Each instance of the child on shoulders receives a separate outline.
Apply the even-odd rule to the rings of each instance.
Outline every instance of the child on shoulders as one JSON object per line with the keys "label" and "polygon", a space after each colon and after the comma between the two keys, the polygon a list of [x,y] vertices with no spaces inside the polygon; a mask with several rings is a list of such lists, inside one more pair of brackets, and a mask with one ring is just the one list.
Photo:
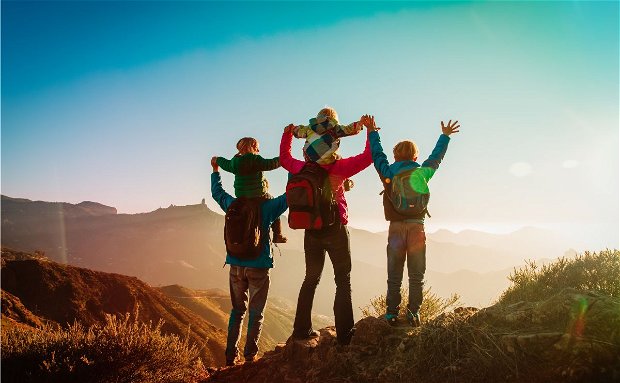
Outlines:
{"label": "child on shoulders", "polygon": [[357,121],[345,126],[339,124],[337,112],[332,107],[325,107],[319,111],[316,117],[309,120],[309,125],[299,125],[294,127],[292,132],[294,137],[306,139],[303,149],[304,159],[307,161],[312,161],[322,165],[326,165],[334,163],[341,156],[337,153],[340,143],[340,138],[358,134],[363,128],[362,122]]}
{"label": "child on shoulders", "polygon": [[[280,167],[279,156],[268,160],[259,155],[259,143],[255,138],[249,137],[244,137],[238,141],[236,147],[238,152],[234,157],[229,160],[222,157],[215,157],[218,166],[222,169],[235,175],[234,186],[234,191],[237,198],[242,197],[265,200],[273,198],[268,192],[268,182],[263,172],[276,169]],[[282,235],[282,227],[280,218],[277,218],[271,226],[273,233],[273,243],[283,243],[287,242],[287,238]]]}

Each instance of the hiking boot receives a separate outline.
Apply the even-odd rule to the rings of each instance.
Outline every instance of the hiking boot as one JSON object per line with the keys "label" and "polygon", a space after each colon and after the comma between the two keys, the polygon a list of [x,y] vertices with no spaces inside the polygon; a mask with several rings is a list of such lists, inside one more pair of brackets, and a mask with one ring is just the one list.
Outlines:
{"label": "hiking boot", "polygon": [[421,326],[421,322],[420,318],[419,313],[414,314],[410,312],[407,313],[407,318],[409,325],[413,327],[417,327]]}
{"label": "hiking boot", "polygon": [[386,315],[385,313],[385,320],[388,321],[386,322],[392,326],[396,326],[398,323],[398,315],[396,314],[391,314],[387,313]]}
{"label": "hiking boot", "polygon": [[226,365],[227,367],[231,367],[236,365],[235,360],[236,359],[227,359],[226,361]]}
{"label": "hiking boot", "polygon": [[245,357],[245,364],[250,364],[254,362],[258,359],[257,355],[252,355],[254,356]]}
{"label": "hiking boot", "polygon": [[320,335],[319,331],[314,330],[310,329],[307,333],[303,333],[293,332],[293,336],[292,334],[293,339],[298,340],[303,340],[315,338],[319,337]]}
{"label": "hiking boot", "polygon": [[287,243],[287,238],[285,237],[281,234],[275,234],[274,232],[273,237],[273,243]]}
{"label": "hiking boot", "polygon": [[346,346],[350,344],[352,338],[356,330],[356,329],[354,326],[348,333],[348,334],[342,337],[338,337],[337,340],[338,344],[342,346]]}

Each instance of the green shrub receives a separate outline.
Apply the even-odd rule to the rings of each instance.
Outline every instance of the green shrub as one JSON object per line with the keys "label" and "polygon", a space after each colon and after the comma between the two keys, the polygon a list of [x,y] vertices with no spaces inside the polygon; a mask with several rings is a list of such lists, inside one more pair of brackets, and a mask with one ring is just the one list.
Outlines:
{"label": "green shrub", "polygon": [[[448,299],[439,297],[428,288],[423,290],[423,301],[420,310],[420,317],[423,322],[431,320],[450,309],[460,305],[460,298],[458,294],[454,294]],[[373,316],[379,318],[386,314],[386,298],[384,294],[371,299],[370,303],[361,309],[363,317]],[[408,289],[401,288],[401,296],[402,300],[400,305],[399,314],[400,317],[406,317],[406,312],[408,304]]]}
{"label": "green shrub", "polygon": [[566,288],[572,288],[587,291],[596,291],[614,297],[620,297],[620,250],[606,250],[598,252],[586,252],[571,258],[563,257],[551,263],[544,265],[539,265],[532,261],[528,261],[526,266],[514,270],[508,278],[513,284],[500,296],[499,303],[513,303],[521,301],[535,301],[543,299],[553,293]]}
{"label": "green shrub", "polygon": [[105,324],[87,328],[77,323],[65,329],[47,327],[36,329],[21,327],[2,328],[2,380],[25,382],[135,382],[184,382],[197,377],[204,372],[199,356],[199,349],[188,343],[188,339],[182,340],[173,335],[161,335],[161,320],[157,325],[143,323],[127,314],[119,317],[108,314]]}

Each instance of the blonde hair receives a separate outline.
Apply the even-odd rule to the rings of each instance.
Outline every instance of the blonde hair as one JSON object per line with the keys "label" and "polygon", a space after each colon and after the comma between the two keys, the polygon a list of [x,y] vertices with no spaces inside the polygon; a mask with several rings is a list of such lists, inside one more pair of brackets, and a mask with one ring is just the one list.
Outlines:
{"label": "blonde hair", "polygon": [[324,117],[329,117],[335,119],[337,122],[338,120],[338,115],[336,111],[331,107],[327,107],[327,106],[322,109],[321,109],[317,115],[317,118]]}
{"label": "blonde hair", "polygon": [[395,145],[393,151],[395,161],[414,160],[418,155],[418,148],[416,144],[412,141],[406,140],[407,141],[402,141]]}
{"label": "blonde hair", "polygon": [[239,154],[245,154],[249,153],[256,152],[258,148],[258,142],[255,138],[249,137],[242,137],[238,142],[236,146],[237,150],[238,150]]}

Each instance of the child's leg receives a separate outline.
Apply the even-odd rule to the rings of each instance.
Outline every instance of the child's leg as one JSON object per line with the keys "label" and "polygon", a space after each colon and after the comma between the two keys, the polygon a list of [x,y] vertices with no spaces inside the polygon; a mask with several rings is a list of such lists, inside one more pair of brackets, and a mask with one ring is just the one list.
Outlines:
{"label": "child's leg", "polygon": [[401,289],[404,267],[406,256],[406,238],[405,223],[397,221],[390,222],[388,238],[387,253],[387,273],[388,277],[387,282],[386,305],[386,319],[396,319],[400,310],[401,298]]}
{"label": "child's leg", "polygon": [[426,238],[423,225],[414,223],[408,223],[407,244],[407,262],[409,282],[409,300],[408,309],[410,313],[414,315],[418,314],[423,300],[424,277],[426,268]]}
{"label": "child's leg", "polygon": [[[279,217],[272,223],[271,227],[273,234],[273,242],[276,243],[285,243],[287,242],[287,238],[283,236],[282,231],[282,226],[280,217]],[[267,192],[264,196],[260,197],[266,200],[269,199],[273,199],[273,196],[268,193]]]}
{"label": "child's leg", "polygon": [[273,232],[273,243],[285,243],[287,242],[287,238],[282,234],[282,229],[281,220],[279,216],[272,224],[271,228]]}

